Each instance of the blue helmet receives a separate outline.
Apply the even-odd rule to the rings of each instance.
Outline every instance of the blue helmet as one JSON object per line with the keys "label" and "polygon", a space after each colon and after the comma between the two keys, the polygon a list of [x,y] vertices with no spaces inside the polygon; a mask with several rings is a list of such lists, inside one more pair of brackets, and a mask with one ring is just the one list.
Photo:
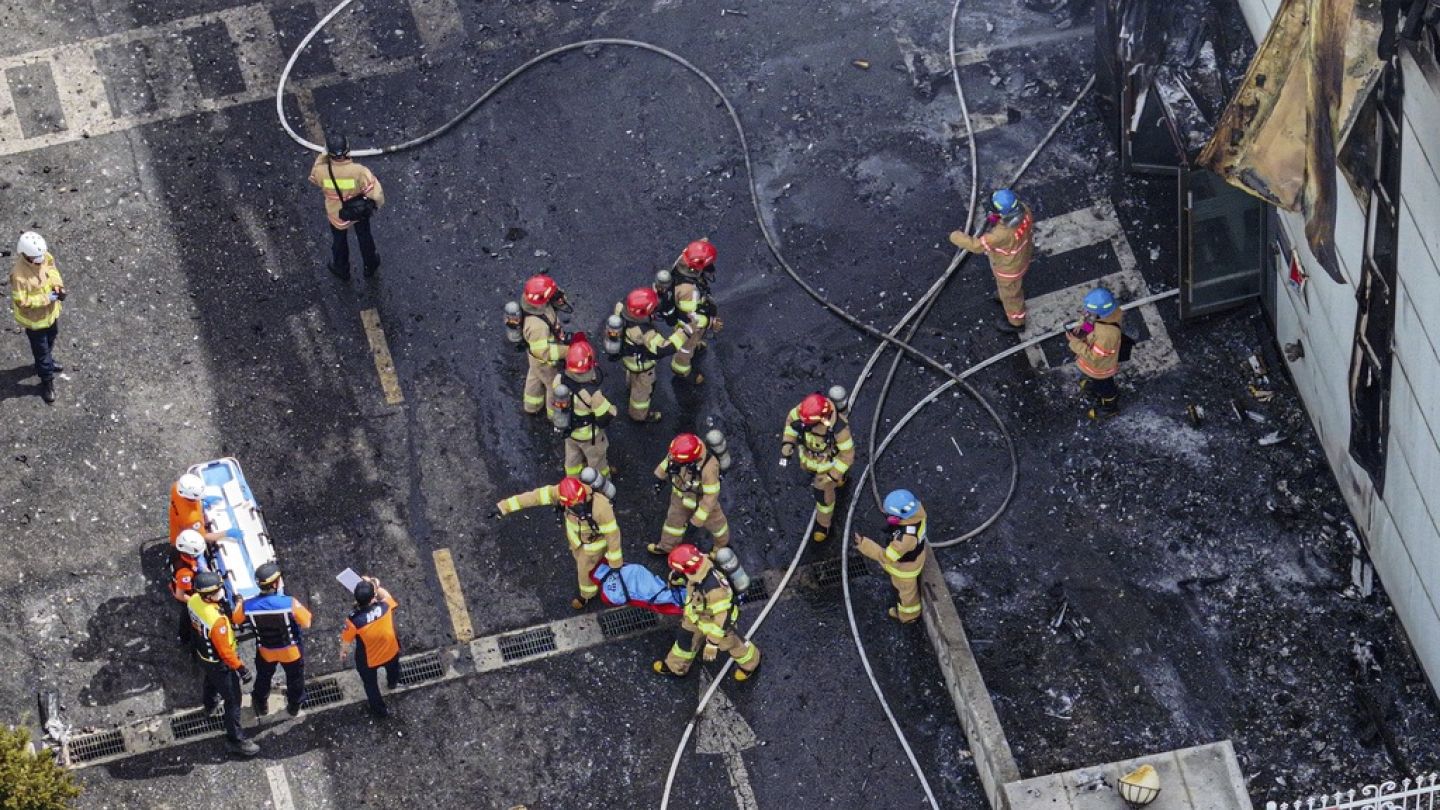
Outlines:
{"label": "blue helmet", "polygon": [[1115,311],[1117,307],[1117,302],[1114,296],[1108,289],[1101,287],[1088,292],[1084,299],[1084,307],[1087,312],[1099,317],[1107,316]]}
{"label": "blue helmet", "polygon": [[886,495],[883,501],[883,511],[888,515],[902,519],[907,519],[914,516],[921,509],[921,503],[913,493],[904,489],[896,489]]}
{"label": "blue helmet", "polygon": [[1010,216],[1019,212],[1020,208],[1020,202],[1016,194],[1011,189],[999,189],[992,194],[991,203],[994,210],[1002,216]]}

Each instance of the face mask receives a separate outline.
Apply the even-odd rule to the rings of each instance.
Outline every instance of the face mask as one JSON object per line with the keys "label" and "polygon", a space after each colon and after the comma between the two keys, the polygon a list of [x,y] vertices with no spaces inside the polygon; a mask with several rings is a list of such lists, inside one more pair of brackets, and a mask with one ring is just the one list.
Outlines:
{"label": "face mask", "polygon": [[900,526],[901,520],[899,517],[893,515],[889,515],[886,519],[887,526],[892,527]]}

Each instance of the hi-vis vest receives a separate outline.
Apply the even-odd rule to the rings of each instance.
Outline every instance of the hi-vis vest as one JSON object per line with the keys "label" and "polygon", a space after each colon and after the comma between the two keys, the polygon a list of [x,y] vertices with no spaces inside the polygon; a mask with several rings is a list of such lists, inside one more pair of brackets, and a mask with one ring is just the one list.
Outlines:
{"label": "hi-vis vest", "polygon": [[[191,623],[195,630],[195,650],[201,660],[210,663],[221,663],[223,657],[233,658],[235,654],[235,643],[234,634],[228,618],[219,605],[205,600],[199,593],[192,595],[187,604]],[[212,631],[220,622],[224,624],[229,631],[224,636],[230,648],[225,651],[217,650],[212,637]]]}

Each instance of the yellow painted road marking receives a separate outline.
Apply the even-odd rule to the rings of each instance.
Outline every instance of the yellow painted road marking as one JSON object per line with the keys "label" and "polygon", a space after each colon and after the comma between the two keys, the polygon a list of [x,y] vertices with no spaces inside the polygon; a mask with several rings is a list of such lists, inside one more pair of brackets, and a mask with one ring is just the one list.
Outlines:
{"label": "yellow painted road marking", "polygon": [[378,312],[374,309],[366,309],[360,313],[387,405],[397,405],[403,403],[404,399]]}
{"label": "yellow painted road marking", "polygon": [[433,551],[434,562],[450,615],[456,639],[462,643],[471,641],[475,635],[450,550],[445,548]]}

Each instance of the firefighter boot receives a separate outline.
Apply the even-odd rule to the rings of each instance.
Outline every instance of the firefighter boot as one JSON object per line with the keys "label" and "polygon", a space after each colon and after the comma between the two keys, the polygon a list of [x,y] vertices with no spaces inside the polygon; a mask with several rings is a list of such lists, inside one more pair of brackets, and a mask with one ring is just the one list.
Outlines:
{"label": "firefighter boot", "polygon": [[1091,421],[1098,422],[1103,422],[1118,415],[1119,411],[1118,404],[1118,396],[1114,397],[1103,397],[1099,398],[1097,404],[1088,409],[1087,416]]}
{"label": "firefighter boot", "polygon": [[652,667],[653,671],[658,674],[678,678],[683,677],[683,675],[671,671],[665,664],[663,660],[657,660],[653,662]]}
{"label": "firefighter boot", "polygon": [[233,754],[246,757],[252,757],[256,755],[260,752],[260,747],[254,742],[248,739],[235,740],[227,738],[226,745],[228,751]]}

